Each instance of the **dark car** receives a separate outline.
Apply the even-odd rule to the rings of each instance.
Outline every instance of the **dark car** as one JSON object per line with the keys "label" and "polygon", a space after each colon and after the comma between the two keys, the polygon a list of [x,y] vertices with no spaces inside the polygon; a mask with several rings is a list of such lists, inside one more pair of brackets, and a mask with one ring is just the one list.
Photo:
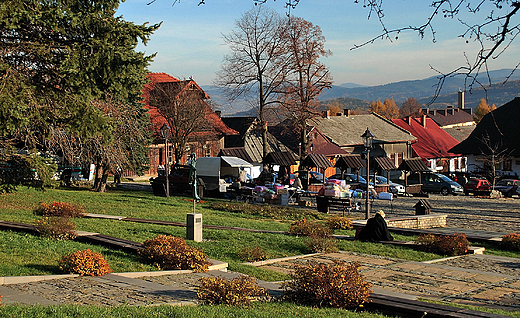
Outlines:
{"label": "dark car", "polygon": [[488,180],[484,179],[471,178],[464,186],[464,191],[465,195],[469,195],[469,193],[473,193],[475,195],[480,195],[478,194],[487,195],[491,192],[491,187],[492,187]]}
{"label": "dark car", "polygon": [[[192,185],[189,183],[190,167],[186,165],[176,165],[171,167],[170,174],[168,179],[169,183],[169,190],[170,195],[177,194],[175,193],[192,192]],[[166,190],[166,177],[163,175],[161,175],[151,180],[152,188],[155,196],[165,196]],[[204,181],[201,178],[197,178],[197,192],[200,198],[204,197],[203,196]]]}
{"label": "dark car", "polygon": [[506,197],[511,197],[515,194],[519,194],[517,192],[520,186],[520,180],[514,179],[503,179],[499,181],[498,181],[494,187],[494,189],[499,191]]}
{"label": "dark car", "polygon": [[454,194],[452,195],[462,194],[463,190],[462,186],[449,178],[442,174],[437,173],[427,171],[429,172],[422,172],[421,178],[419,179],[419,174],[413,174],[408,177],[408,184],[419,184],[420,179],[422,185],[420,189],[424,192],[435,192],[440,193],[443,195]]}
{"label": "dark car", "polygon": [[[366,179],[365,179],[361,176],[359,176],[359,179],[357,174],[352,174],[347,173],[343,174],[336,174],[329,177],[328,179],[330,179],[345,180],[346,184],[354,184],[359,185],[360,190],[361,189],[366,189]],[[370,183],[371,186],[374,183]]]}

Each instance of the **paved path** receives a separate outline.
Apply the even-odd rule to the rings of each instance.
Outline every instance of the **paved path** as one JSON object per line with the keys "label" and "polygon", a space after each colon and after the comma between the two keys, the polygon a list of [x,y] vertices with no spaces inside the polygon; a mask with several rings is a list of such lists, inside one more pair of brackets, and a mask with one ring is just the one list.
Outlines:
{"label": "paved path", "polygon": [[295,265],[311,262],[331,262],[334,258],[349,262],[356,261],[361,265],[360,272],[364,275],[366,280],[372,283],[374,293],[392,295],[398,297],[415,299],[421,298],[481,306],[491,306],[509,310],[513,309],[520,310],[520,259],[499,257],[484,255],[473,255],[426,262],[418,262],[346,252],[341,252],[293,259],[276,261],[272,263],[266,262],[256,264],[263,268],[285,273],[290,273]]}
{"label": "paved path", "polygon": [[[374,293],[410,299],[422,298],[473,305],[498,307],[507,310],[520,310],[520,259],[478,255],[471,255],[427,262],[417,262],[346,252],[327,254],[316,254],[304,257],[297,257],[260,262],[256,265],[260,267],[286,273],[290,273],[295,265],[311,262],[329,262],[333,259],[358,262],[361,266],[360,271],[373,286]],[[205,273],[192,273],[185,271],[110,274],[100,277],[73,277],[73,275],[64,275],[60,278],[40,281],[22,281],[19,277],[16,283],[0,285],[0,292],[3,296],[3,304],[73,304],[111,306],[120,305],[195,304],[198,281],[201,277],[214,276],[234,277],[240,274],[215,270]],[[280,294],[279,284],[260,282],[261,285],[269,289],[272,294]]]}

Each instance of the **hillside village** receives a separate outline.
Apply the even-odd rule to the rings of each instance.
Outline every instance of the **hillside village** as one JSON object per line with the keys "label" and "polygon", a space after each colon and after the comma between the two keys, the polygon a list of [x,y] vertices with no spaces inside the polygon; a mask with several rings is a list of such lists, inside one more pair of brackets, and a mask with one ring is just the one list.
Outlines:
{"label": "hillside village", "polygon": [[[331,114],[331,111],[324,110],[321,115],[308,120],[309,155],[323,156],[330,162],[330,166],[308,167],[312,170],[322,173],[327,177],[340,173],[342,169],[335,166],[340,157],[348,155],[363,155],[364,151],[362,135],[367,128],[375,135],[372,153],[373,158],[387,158],[393,168],[374,166],[376,174],[389,176],[395,182],[404,183],[403,173],[396,173],[397,168],[407,159],[420,158],[428,169],[450,176],[455,174],[471,176],[472,174],[482,176],[489,172],[490,168],[482,158],[489,155],[477,142],[467,145],[469,140],[478,140],[487,129],[478,128],[474,120],[474,109],[465,106],[465,92],[458,92],[457,107],[426,107],[421,110],[422,115],[389,120],[376,113],[353,115],[351,109],[345,109],[340,113]],[[260,137],[259,122],[255,116],[238,117],[221,115],[222,111],[212,111],[208,109],[207,116],[213,125],[211,138],[190,141],[186,147],[197,154],[197,157],[227,155],[236,156],[253,164],[256,168],[251,169],[251,178],[258,177],[265,161],[262,152],[262,141]],[[296,162],[300,162],[301,148],[299,136],[287,120],[268,125],[268,153],[288,153]],[[164,139],[160,137],[159,129],[163,122],[156,114],[151,116],[156,128],[155,140],[150,153],[151,168],[146,174],[152,176],[157,173],[154,168],[161,162],[165,162]],[[497,175],[516,177],[520,171],[514,156],[500,161]],[[493,138],[490,143],[503,146],[513,156],[517,146],[489,131]],[[157,74],[151,73],[152,85],[166,80],[181,83],[180,81],[166,74]],[[301,170],[298,164],[287,167],[276,160],[270,163],[276,171],[289,168],[289,174]],[[517,98],[496,110],[497,114],[509,107],[514,114],[514,105],[518,103]],[[502,125],[509,130],[508,121],[496,122],[498,131],[502,129]],[[184,164],[187,160],[186,155],[183,159],[170,158],[170,162],[177,161]],[[346,169],[346,173],[357,173],[359,166]],[[488,120],[484,119],[480,124],[485,126]],[[197,84],[196,88],[205,94]],[[155,114],[152,106],[150,113]],[[146,89],[145,96],[149,96]],[[206,95],[206,99],[212,98]]]}

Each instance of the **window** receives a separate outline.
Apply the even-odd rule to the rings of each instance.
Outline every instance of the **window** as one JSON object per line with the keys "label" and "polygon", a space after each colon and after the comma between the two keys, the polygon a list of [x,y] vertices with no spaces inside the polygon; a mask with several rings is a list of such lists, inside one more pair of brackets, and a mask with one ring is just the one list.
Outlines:
{"label": "window", "polygon": [[504,160],[502,164],[503,168],[502,170],[505,171],[512,171],[512,161],[511,159],[507,159],[505,160]]}

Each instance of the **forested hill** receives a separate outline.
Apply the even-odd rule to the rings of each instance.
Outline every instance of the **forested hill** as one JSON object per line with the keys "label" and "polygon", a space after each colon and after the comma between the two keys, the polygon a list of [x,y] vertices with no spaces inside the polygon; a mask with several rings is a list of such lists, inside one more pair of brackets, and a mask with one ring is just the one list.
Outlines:
{"label": "forested hill", "polygon": [[[431,77],[426,79],[405,81],[376,86],[361,86],[350,83],[346,85],[334,86],[321,94],[319,99],[325,104],[343,105],[347,108],[354,110],[367,108],[371,100],[375,101],[393,97],[398,106],[407,99],[411,97],[415,98],[426,107],[441,107],[449,104],[456,107],[458,99],[457,95],[458,91],[464,88],[464,77],[460,76],[452,78],[447,78],[443,85],[441,92],[432,105],[426,105],[432,102],[432,97],[435,92],[435,86],[438,82],[438,77]],[[472,91],[465,93],[466,107],[473,108],[477,106],[481,98],[485,98],[487,93],[487,98],[490,105],[494,104],[498,107],[510,101],[516,96],[520,96],[520,71],[515,72],[505,84],[501,84],[511,73],[510,69],[489,71],[489,76],[493,85],[484,89],[475,87]],[[203,86],[203,88],[218,105],[220,105],[224,115],[240,114],[249,113],[252,106],[244,100],[229,103],[223,96],[222,90],[213,86]],[[479,80],[483,83],[488,83],[487,79],[482,74]]]}

